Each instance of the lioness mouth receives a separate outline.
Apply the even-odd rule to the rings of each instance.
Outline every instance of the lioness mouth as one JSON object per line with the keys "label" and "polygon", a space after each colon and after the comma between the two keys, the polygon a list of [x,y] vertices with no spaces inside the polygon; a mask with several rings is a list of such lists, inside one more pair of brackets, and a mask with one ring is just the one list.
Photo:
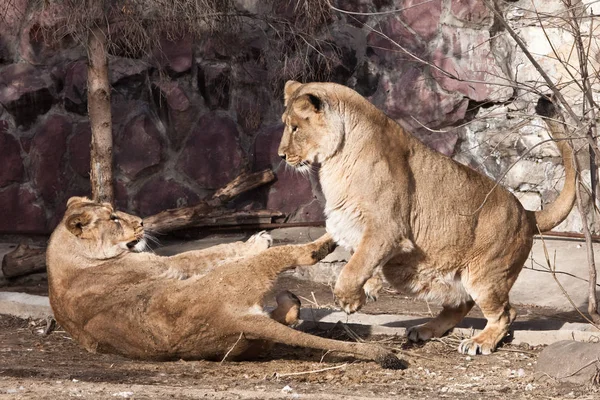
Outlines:
{"label": "lioness mouth", "polygon": [[137,245],[143,240],[141,239],[137,239],[132,241],[131,241],[126,244],[127,248],[131,250],[135,250]]}

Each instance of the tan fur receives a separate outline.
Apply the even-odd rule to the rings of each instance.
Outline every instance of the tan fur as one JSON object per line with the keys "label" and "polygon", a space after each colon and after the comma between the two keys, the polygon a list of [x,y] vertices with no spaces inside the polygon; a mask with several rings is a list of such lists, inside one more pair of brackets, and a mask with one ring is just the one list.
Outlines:
{"label": "tan fur", "polygon": [[[282,119],[286,125],[278,153],[291,165],[304,170],[319,164],[319,177],[326,203],[327,229],[336,241],[355,252],[338,277],[334,292],[339,305],[348,313],[358,310],[365,302],[364,282],[381,272],[394,287],[431,301],[438,301],[445,307],[440,315],[428,323],[410,329],[407,336],[413,340],[423,340],[442,335],[461,321],[475,303],[481,308],[488,322],[483,332],[461,344],[459,350],[464,353],[490,353],[504,336],[516,315],[509,303],[508,294],[532,246],[532,237],[536,232],[550,229],[565,218],[573,205],[575,193],[575,173],[572,163],[572,151],[565,141],[557,142],[565,161],[566,182],[563,191],[555,203],[540,212],[526,211],[512,194],[488,178],[428,148],[356,92],[346,87],[330,83],[300,84],[291,80],[285,87],[285,110]],[[561,135],[560,123],[550,127],[554,135]]]}
{"label": "tan fur", "polygon": [[229,352],[227,359],[245,358],[261,354],[274,342],[356,354],[376,361],[387,368],[400,368],[404,365],[391,353],[375,345],[342,342],[318,337],[294,330],[285,325],[297,323],[300,303],[290,292],[284,292],[277,297],[278,307],[269,315],[263,310],[264,298],[270,291],[278,274],[297,265],[313,264],[327,255],[335,246],[329,235],[325,235],[316,241],[305,245],[289,245],[269,248],[273,240],[265,233],[257,234],[247,241],[221,245],[168,257],[134,251],[144,236],[141,218],[114,211],[110,204],[99,204],[84,198],[74,198],[69,201],[65,216],[51,236],[47,252],[50,302],[56,319],[75,339],[89,351],[114,353],[133,358],[161,360],[178,359],[222,359]]}

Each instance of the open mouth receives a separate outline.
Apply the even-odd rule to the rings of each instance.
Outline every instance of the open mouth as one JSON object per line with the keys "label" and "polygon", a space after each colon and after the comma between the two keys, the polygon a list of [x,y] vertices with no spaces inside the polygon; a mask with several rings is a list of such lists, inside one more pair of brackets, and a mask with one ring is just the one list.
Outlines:
{"label": "open mouth", "polygon": [[146,242],[144,237],[126,243],[126,246],[129,250],[137,252],[142,252],[146,247]]}

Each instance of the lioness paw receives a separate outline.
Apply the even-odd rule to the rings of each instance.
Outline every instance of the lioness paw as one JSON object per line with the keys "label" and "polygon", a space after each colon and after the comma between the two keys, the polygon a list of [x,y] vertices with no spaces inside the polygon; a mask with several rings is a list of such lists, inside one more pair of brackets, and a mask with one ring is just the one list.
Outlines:
{"label": "lioness paw", "polygon": [[440,336],[435,334],[434,330],[427,326],[427,324],[418,325],[407,328],[406,332],[406,336],[409,340],[413,342],[426,341],[434,337]]}
{"label": "lioness paw", "polygon": [[494,351],[495,347],[492,343],[486,343],[488,342],[478,340],[477,336],[470,339],[466,339],[462,341],[459,345],[458,349],[459,353],[463,354],[474,355],[480,354],[485,355],[489,355]]}
{"label": "lioness paw", "polygon": [[250,237],[246,242],[246,244],[250,245],[257,253],[265,250],[272,246],[273,242],[273,239],[271,235],[265,231],[262,231]]}
{"label": "lioness paw", "polygon": [[383,281],[380,275],[375,275],[367,281],[363,287],[367,300],[373,302],[377,300],[379,292],[383,287]]}
{"label": "lioness paw", "polygon": [[355,292],[343,292],[338,290],[334,290],[334,295],[336,304],[347,314],[351,314],[355,312],[359,311],[366,302],[366,296],[364,290],[361,288]]}

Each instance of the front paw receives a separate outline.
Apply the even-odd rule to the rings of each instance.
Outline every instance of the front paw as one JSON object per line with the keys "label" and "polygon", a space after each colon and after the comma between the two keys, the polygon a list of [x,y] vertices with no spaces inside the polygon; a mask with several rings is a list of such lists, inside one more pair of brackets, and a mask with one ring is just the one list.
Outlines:
{"label": "front paw", "polygon": [[366,300],[366,296],[364,291],[361,286],[354,288],[344,288],[340,285],[336,285],[336,287],[334,290],[334,295],[336,303],[342,310],[348,314],[354,313],[359,310],[365,304]]}

